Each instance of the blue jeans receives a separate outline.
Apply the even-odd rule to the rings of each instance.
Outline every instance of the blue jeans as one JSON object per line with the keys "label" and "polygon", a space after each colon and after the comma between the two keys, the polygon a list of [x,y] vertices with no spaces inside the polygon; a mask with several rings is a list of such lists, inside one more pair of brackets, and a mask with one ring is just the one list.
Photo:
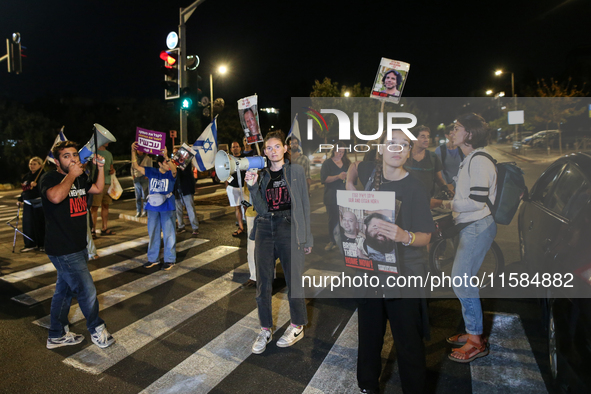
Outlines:
{"label": "blue jeans", "polygon": [[69,324],[68,316],[73,295],[75,294],[81,310],[87,321],[87,328],[91,334],[95,334],[95,328],[105,322],[99,316],[99,305],[97,300],[96,289],[94,285],[92,277],[87,267],[88,253],[86,249],[79,252],[60,256],[48,256],[55,267],[57,271],[57,277],[55,293],[52,299],[50,313],[50,323],[49,338],[59,338],[65,335],[64,326]]}
{"label": "blue jeans", "polygon": [[162,230],[162,237],[164,241],[164,263],[175,263],[176,259],[176,239],[174,211],[164,211],[162,212],[147,210],[148,223],[149,241],[148,252],[147,254],[149,262],[158,262],[161,238],[160,235]]}
{"label": "blue jeans", "polygon": [[183,216],[183,207],[185,207],[193,230],[198,230],[199,224],[197,217],[195,213],[193,194],[188,194],[181,197],[183,198],[175,198],[176,210],[176,215],[178,223],[178,228],[182,230],[185,226]]}
{"label": "blue jeans", "polygon": [[148,190],[149,181],[147,177],[143,176],[134,178],[134,183],[136,202],[136,212],[141,213],[145,208],[147,202]]}
{"label": "blue jeans", "polygon": [[[296,325],[307,325],[307,315],[305,301],[302,294],[295,298],[292,293],[292,277],[296,280],[301,279],[304,257],[303,248],[292,245],[291,228],[291,217],[269,214],[256,217],[255,259],[256,267],[256,282],[257,288],[256,299],[261,327],[268,328],[273,327],[272,304],[272,286],[274,277],[275,263],[276,258],[280,259],[288,288],[288,298],[290,309],[291,322]],[[295,260],[292,260],[292,251],[295,252],[293,256]]]}
{"label": "blue jeans", "polygon": [[483,318],[481,302],[479,296],[479,291],[478,287],[472,287],[469,283],[465,283],[463,279],[465,273],[468,277],[468,281],[471,276],[475,276],[480,268],[485,256],[489,249],[496,235],[497,227],[491,214],[490,215],[471,224],[462,230],[459,235],[459,244],[456,253],[452,270],[452,279],[457,276],[462,278],[462,286],[457,286],[459,279],[453,286],[453,290],[460,301],[462,306],[462,312],[467,333],[473,335],[481,335],[483,332]]}

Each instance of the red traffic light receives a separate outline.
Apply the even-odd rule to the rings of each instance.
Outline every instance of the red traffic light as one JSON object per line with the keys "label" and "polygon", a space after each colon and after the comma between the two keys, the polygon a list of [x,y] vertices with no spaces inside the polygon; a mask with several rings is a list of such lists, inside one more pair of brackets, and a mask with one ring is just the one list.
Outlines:
{"label": "red traffic light", "polygon": [[169,66],[173,66],[177,61],[177,59],[175,55],[172,55],[166,51],[162,51],[160,54],[160,58],[166,62]]}

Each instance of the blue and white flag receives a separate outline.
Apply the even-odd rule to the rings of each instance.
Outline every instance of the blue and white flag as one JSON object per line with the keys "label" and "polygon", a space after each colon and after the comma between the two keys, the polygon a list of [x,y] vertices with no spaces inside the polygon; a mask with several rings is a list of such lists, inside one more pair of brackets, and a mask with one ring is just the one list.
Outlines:
{"label": "blue and white flag", "polygon": [[301,138],[300,134],[298,118],[298,114],[296,113],[291,127],[289,133],[286,138],[286,142],[287,141],[293,136],[300,142],[300,147],[301,145]]}
{"label": "blue and white flag", "polygon": [[64,127],[65,126],[63,126],[55,139],[53,144],[48,153],[46,160],[49,161],[55,165],[56,165],[54,155],[53,157],[52,150],[56,144],[63,141],[67,141],[67,137],[66,139],[64,132],[63,134]]}
{"label": "blue and white flag", "polygon": [[215,158],[217,151],[217,115],[212,122],[207,127],[193,145],[193,148],[196,152],[194,159],[197,167],[199,171],[205,171],[213,167],[215,162]]}

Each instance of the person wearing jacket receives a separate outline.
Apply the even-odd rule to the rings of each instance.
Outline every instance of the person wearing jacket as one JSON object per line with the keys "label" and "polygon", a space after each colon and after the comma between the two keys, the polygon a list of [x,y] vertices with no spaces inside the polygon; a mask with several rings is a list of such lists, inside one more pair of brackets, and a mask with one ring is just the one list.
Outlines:
{"label": "person wearing jacket", "polygon": [[42,252],[44,251],[45,229],[45,220],[40,198],[41,197],[37,181],[43,171],[42,167],[43,161],[38,157],[32,157],[29,162],[29,167],[30,171],[22,177],[21,184],[23,192],[18,199],[17,205],[23,206],[23,231],[31,240],[24,236],[24,247],[19,251],[23,253],[37,249]]}
{"label": "person wearing jacket", "polygon": [[[248,186],[257,215],[253,229],[249,236],[255,240],[256,283],[257,291],[256,298],[261,329],[252,347],[252,352],[256,354],[263,353],[272,338],[273,319],[272,314],[272,287],[276,257],[280,259],[288,288],[288,297],[290,309],[291,323],[276,344],[280,347],[289,347],[304,337],[304,327],[307,323],[307,315],[304,294],[296,294],[296,289],[292,287],[292,278],[301,277],[305,254],[312,252],[313,242],[310,224],[310,206],[304,169],[296,164],[291,164],[286,157],[287,147],[283,133],[279,131],[268,133],[264,140],[264,149],[269,165],[258,174],[252,171],[247,172],[245,179]],[[296,232],[292,239],[292,231]]]}

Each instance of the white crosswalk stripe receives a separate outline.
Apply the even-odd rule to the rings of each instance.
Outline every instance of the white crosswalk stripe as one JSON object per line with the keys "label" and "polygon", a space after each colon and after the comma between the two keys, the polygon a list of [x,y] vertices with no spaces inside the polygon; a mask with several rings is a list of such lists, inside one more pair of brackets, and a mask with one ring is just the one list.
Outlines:
{"label": "white crosswalk stripe", "polygon": [[[148,261],[147,254],[145,254],[96,270],[90,272],[94,282],[100,281],[121,273],[141,266]],[[48,299],[52,297],[55,290],[55,283],[14,297],[11,299],[17,302],[27,305],[33,305]],[[176,249],[178,253],[209,241],[205,239],[188,239],[177,244]],[[107,255],[103,253],[104,249],[100,249],[98,255]]]}
{"label": "white crosswalk stripe", "polygon": [[[14,283],[28,279],[51,272],[55,272],[55,267],[51,262],[43,265],[26,270],[13,273],[0,278],[2,280],[10,283]],[[97,250],[98,255],[102,257],[113,254],[133,248],[149,243],[149,236],[145,236],[134,240],[124,242]]]}

